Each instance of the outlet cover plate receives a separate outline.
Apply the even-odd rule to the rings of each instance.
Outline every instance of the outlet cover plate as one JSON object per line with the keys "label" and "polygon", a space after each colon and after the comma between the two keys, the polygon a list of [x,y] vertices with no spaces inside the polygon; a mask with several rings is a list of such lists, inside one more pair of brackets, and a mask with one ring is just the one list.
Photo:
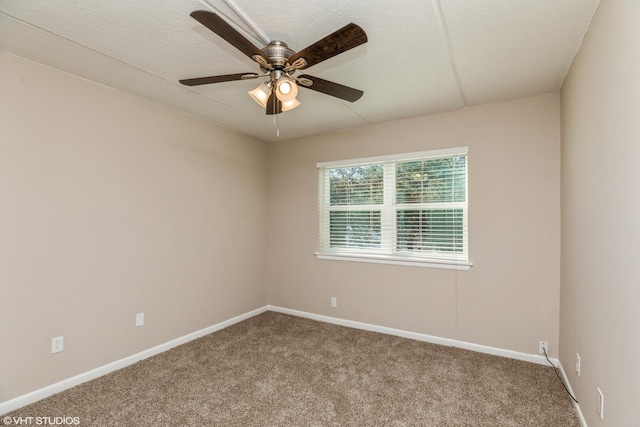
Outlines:
{"label": "outlet cover plate", "polygon": [[545,354],[545,351],[548,356],[549,352],[549,343],[546,341],[539,341],[539,351],[538,349],[539,354]]}
{"label": "outlet cover plate", "polygon": [[64,351],[63,350],[63,336],[58,337],[52,338],[52,345],[51,352],[52,354],[60,352]]}

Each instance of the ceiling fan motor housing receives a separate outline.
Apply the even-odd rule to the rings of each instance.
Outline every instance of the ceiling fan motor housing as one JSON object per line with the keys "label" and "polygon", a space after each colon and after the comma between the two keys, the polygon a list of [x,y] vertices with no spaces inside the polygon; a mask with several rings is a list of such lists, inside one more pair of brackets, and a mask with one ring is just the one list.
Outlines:
{"label": "ceiling fan motor housing", "polygon": [[285,42],[275,40],[277,41],[272,41],[265,47],[261,50],[270,58],[270,63],[274,69],[284,69],[288,62],[289,57],[293,55],[295,52],[289,48]]}

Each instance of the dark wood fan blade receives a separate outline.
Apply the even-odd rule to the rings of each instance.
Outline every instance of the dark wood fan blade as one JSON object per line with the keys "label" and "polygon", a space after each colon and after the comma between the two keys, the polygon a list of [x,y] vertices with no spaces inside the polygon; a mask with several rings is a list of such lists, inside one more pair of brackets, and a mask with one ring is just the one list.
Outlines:
{"label": "dark wood fan blade", "polygon": [[272,91],[272,92],[267,102],[266,110],[266,114],[268,115],[279,114],[282,112],[282,103],[276,96],[275,91]]}
{"label": "dark wood fan blade", "polygon": [[329,95],[351,102],[354,102],[361,98],[364,93],[363,91],[309,75],[301,75],[297,78],[309,80],[313,83],[309,87],[300,83],[300,87],[304,87]]}
{"label": "dark wood fan blade", "polygon": [[258,55],[264,58],[267,63],[270,61],[268,56],[236,30],[218,15],[212,12],[200,10],[192,12],[190,16],[228,42],[247,56],[252,59],[254,55]]}
{"label": "dark wood fan blade", "polygon": [[299,69],[305,69],[330,58],[353,48],[367,42],[367,36],[363,29],[354,23],[350,23],[340,29],[298,52],[292,55],[289,59],[289,63],[293,64],[297,59],[302,58],[306,59],[307,64]]}
{"label": "dark wood fan blade", "polygon": [[180,83],[187,86],[193,86],[216,83],[232,81],[239,80],[251,79],[259,77],[259,75],[255,73],[240,73],[236,74],[232,74],[213,76],[204,77],[187,79],[179,80]]}

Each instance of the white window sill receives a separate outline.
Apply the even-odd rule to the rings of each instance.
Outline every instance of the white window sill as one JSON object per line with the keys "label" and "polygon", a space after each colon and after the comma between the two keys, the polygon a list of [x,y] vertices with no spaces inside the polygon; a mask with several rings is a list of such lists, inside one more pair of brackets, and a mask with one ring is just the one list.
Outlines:
{"label": "white window sill", "polygon": [[464,270],[469,270],[473,264],[469,262],[459,262],[447,260],[427,259],[423,259],[415,257],[410,257],[386,255],[363,254],[347,253],[322,253],[316,252],[315,255],[319,259],[354,262],[376,263],[385,264],[445,269]]}

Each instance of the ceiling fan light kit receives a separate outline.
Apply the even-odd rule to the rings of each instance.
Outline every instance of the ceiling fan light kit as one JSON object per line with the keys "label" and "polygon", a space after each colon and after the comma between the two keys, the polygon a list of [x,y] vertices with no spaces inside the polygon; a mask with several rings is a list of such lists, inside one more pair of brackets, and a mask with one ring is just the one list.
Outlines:
{"label": "ceiling fan light kit", "polygon": [[183,84],[189,86],[265,77],[270,80],[261,84],[249,93],[253,100],[264,109],[268,115],[281,113],[297,107],[301,104],[297,99],[299,85],[353,103],[363,95],[363,91],[308,75],[294,76],[297,71],[302,70],[367,42],[366,33],[358,25],[351,23],[298,52],[294,52],[282,41],[272,41],[262,49],[258,48],[217,14],[209,11],[194,11],[189,15],[232,45],[259,65],[261,73],[243,73],[179,80]]}

